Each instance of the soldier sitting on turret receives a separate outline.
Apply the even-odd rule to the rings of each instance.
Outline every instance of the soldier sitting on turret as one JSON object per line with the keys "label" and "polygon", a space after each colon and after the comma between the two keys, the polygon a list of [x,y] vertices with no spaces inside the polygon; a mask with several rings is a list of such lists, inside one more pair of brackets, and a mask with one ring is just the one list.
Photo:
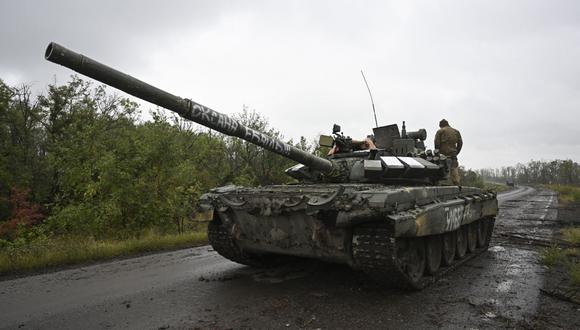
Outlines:
{"label": "soldier sitting on turret", "polygon": [[356,140],[352,140],[349,139],[347,143],[335,143],[333,147],[329,150],[328,155],[329,156],[339,153],[349,152],[361,150],[365,150],[378,149],[373,141],[373,135],[367,137],[365,140],[360,141]]}
{"label": "soldier sitting on turret", "polygon": [[372,136],[368,136],[366,139],[361,141],[353,140],[352,141],[353,150],[364,150],[377,149]]}
{"label": "soldier sitting on turret", "polygon": [[460,180],[457,157],[461,150],[463,143],[461,135],[459,131],[451,127],[446,119],[442,119],[439,124],[440,128],[436,133],[434,144],[436,149],[439,149],[440,153],[451,158],[451,165],[450,178],[454,185],[460,185]]}

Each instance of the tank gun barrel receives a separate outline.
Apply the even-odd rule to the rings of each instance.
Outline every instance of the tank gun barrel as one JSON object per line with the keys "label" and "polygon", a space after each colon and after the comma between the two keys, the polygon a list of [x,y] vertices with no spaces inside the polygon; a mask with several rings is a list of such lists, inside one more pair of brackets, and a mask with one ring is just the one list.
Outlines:
{"label": "tank gun barrel", "polygon": [[277,139],[242,125],[236,120],[191,100],[182,98],[162,90],[83,55],[70,50],[52,41],[45,50],[45,59],[64,66],[84,75],[123,91],[131,95],[172,111],[187,119],[227,135],[240,138],[312,168],[325,172],[330,172],[333,166],[329,160],[313,155]]}

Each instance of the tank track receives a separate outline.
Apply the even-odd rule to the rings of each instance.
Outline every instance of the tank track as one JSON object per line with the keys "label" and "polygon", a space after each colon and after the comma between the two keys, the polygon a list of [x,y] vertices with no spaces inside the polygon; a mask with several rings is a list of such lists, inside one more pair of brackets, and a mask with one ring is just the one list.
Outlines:
{"label": "tank track", "polygon": [[211,221],[208,225],[208,240],[214,250],[224,257],[232,261],[242,264],[255,267],[268,267],[267,259],[246,253],[237,246],[231,236],[221,224]]}
{"label": "tank track", "polygon": [[[447,266],[441,265],[438,271],[432,275],[427,275],[426,271],[419,280],[414,280],[407,275],[403,268],[403,263],[397,254],[398,244],[402,239],[392,237],[392,233],[387,224],[381,223],[372,223],[354,227],[352,247],[354,266],[379,282],[387,284],[393,287],[420,290],[435,282],[443,277],[449,272],[479,255],[488,249],[494,225],[494,219],[480,219],[478,221],[489,221],[486,244],[465,255],[462,259],[455,259],[451,265]],[[422,239],[426,242],[428,236],[414,239]],[[459,227],[456,232],[460,230]]]}

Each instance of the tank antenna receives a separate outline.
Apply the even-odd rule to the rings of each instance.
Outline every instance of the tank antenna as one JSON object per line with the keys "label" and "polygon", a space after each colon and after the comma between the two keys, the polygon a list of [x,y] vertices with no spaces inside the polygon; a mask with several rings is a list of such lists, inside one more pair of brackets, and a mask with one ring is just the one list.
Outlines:
{"label": "tank antenna", "polygon": [[364,74],[362,70],[361,69],[361,74],[362,76],[369,93],[373,110],[374,117],[375,123],[375,127],[378,127],[378,123],[376,113],[375,107],[371,91],[368,84]]}

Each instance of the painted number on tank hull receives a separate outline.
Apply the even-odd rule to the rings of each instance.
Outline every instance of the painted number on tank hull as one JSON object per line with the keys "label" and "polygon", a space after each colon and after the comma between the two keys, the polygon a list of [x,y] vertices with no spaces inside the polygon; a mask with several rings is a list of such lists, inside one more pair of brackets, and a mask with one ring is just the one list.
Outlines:
{"label": "painted number on tank hull", "polygon": [[465,206],[461,205],[460,206],[452,207],[446,207],[445,210],[445,218],[446,222],[445,227],[445,231],[452,231],[460,227],[461,225],[464,212],[464,207]]}

